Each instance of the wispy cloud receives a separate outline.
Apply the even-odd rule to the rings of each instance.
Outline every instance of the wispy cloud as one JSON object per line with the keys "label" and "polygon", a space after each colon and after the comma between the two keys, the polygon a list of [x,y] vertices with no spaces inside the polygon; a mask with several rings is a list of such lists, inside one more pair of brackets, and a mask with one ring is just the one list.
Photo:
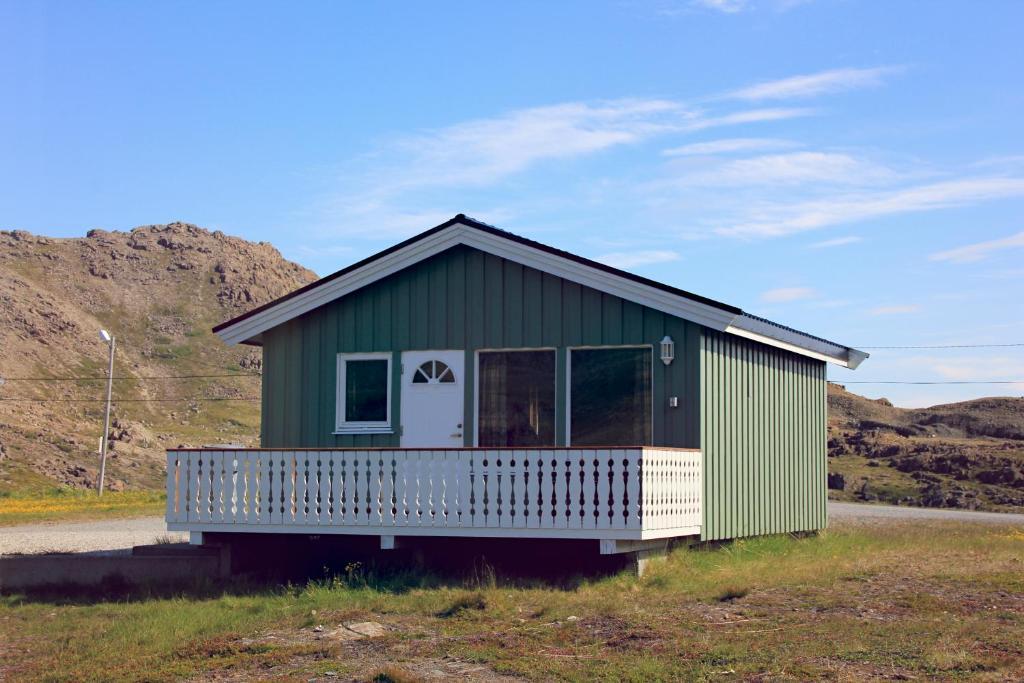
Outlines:
{"label": "wispy cloud", "polygon": [[671,16],[679,15],[685,12],[684,8],[697,8],[720,12],[724,14],[735,14],[758,7],[766,6],[770,9],[780,12],[788,11],[800,5],[807,4],[813,0],[764,0],[757,2],[750,0],[689,0],[688,5],[682,6],[675,4],[662,8],[661,13]]}
{"label": "wispy cloud", "polygon": [[975,277],[998,280],[1020,280],[1024,281],[1024,268],[1003,268],[974,274]]}
{"label": "wispy cloud", "polygon": [[901,71],[901,67],[886,66],[870,68],[842,68],[763,82],[727,93],[724,98],[751,101],[804,98],[878,85],[882,83],[885,77]]}
{"label": "wispy cloud", "polygon": [[740,12],[748,6],[747,0],[692,0],[692,5],[730,14]]}
{"label": "wispy cloud", "polygon": [[[452,208],[437,209],[437,190],[460,191],[491,187],[515,175],[525,173],[543,164],[576,159],[622,147],[644,143],[656,137],[671,134],[683,135],[704,129],[785,119],[810,114],[811,110],[786,108],[759,108],[716,114],[697,109],[678,101],[662,99],[623,99],[592,103],[575,102],[516,110],[489,118],[481,118],[397,138],[378,147],[373,153],[351,161],[351,169],[338,179],[344,189],[321,202],[326,233],[387,237],[402,236],[436,223],[453,213]],[[492,220],[500,220],[492,213],[482,213]]]}
{"label": "wispy cloud", "polygon": [[905,363],[933,371],[944,379],[956,381],[1016,380],[1024,378],[1024,363],[1021,359],[1008,356],[982,356],[976,355],[953,358],[946,356],[921,355],[908,358]]}
{"label": "wispy cloud", "polygon": [[[404,210],[389,202],[387,197],[382,197],[362,199],[356,196],[345,195],[332,199],[326,209],[331,225],[327,233],[343,233],[349,236],[392,239],[398,237],[407,237],[445,221],[460,211],[470,214],[470,208],[463,206],[444,209]],[[474,211],[473,214],[487,216],[488,220],[500,222],[502,216],[508,216],[506,211],[499,209],[489,211]]]}
{"label": "wispy cloud", "polygon": [[595,258],[599,262],[615,267],[624,269],[679,260],[680,256],[677,252],[669,250],[640,250],[638,251],[627,251],[607,253]]}
{"label": "wispy cloud", "polygon": [[762,151],[789,148],[798,144],[789,140],[770,138],[727,138],[718,140],[690,144],[663,150],[662,155],[667,156],[688,156],[726,154],[740,152]]}
{"label": "wispy cloud", "polygon": [[572,103],[518,110],[492,118],[474,120],[398,140],[392,150],[402,163],[400,176],[393,181],[397,184],[432,185],[485,185],[524,170],[541,161],[574,157],[598,152],[612,147],[639,142],[658,134],[679,130],[697,118],[697,114],[678,102],[655,99],[623,99],[594,104]]}
{"label": "wispy cloud", "polygon": [[880,306],[870,309],[868,313],[875,316],[898,315],[915,313],[920,311],[920,305],[903,304],[901,305],[888,305]]}
{"label": "wispy cloud", "polygon": [[[992,380],[996,381],[1017,380],[1024,376],[1024,365],[1017,359],[1005,357],[979,359],[974,362],[964,360],[952,362],[948,360],[938,362],[934,367],[937,372],[944,377],[955,380]],[[1024,382],[1018,382],[1016,386],[1024,387]]]}
{"label": "wispy cloud", "polygon": [[854,303],[850,300],[846,299],[831,299],[827,300],[816,301],[812,304],[812,307],[822,309],[832,309],[846,307]]}
{"label": "wispy cloud", "polygon": [[691,132],[716,127],[780,120],[809,115],[813,110],[798,108],[759,108],[714,115],[694,109],[680,102],[661,99],[621,99],[592,104],[579,102],[517,110],[492,118],[474,120],[398,140],[388,152],[401,162],[390,170],[391,184],[424,186],[449,185],[487,185],[524,170],[540,162],[584,156],[620,146],[640,143],[660,135]]}
{"label": "wispy cloud", "polygon": [[696,117],[685,126],[685,130],[692,131],[697,131],[711,128],[751,123],[770,122],[808,116],[815,114],[816,110],[808,108],[760,108],[721,115],[705,117]]}
{"label": "wispy cloud", "polygon": [[935,261],[947,261],[958,263],[976,262],[984,259],[999,251],[1018,248],[1024,248],[1024,231],[1005,238],[981,242],[949,250],[931,254],[928,259]]}
{"label": "wispy cloud", "polygon": [[767,303],[782,303],[808,299],[817,295],[814,289],[803,287],[788,287],[768,290],[761,293],[760,300]]}
{"label": "wispy cloud", "polygon": [[708,170],[690,174],[684,178],[683,182],[704,185],[735,186],[746,185],[761,186],[805,183],[866,185],[894,179],[895,174],[887,168],[843,154],[807,151],[782,154],[765,155],[730,161]]}
{"label": "wispy cloud", "polygon": [[862,238],[859,236],[846,236],[827,240],[810,244],[808,248],[817,249],[833,248],[861,242]]}
{"label": "wispy cloud", "polygon": [[825,199],[783,204],[766,204],[753,210],[746,219],[733,225],[715,230],[716,234],[738,237],[768,237],[788,235],[834,225],[854,223],[881,216],[926,211],[968,205],[1005,198],[1024,196],[1024,178],[989,177],[985,178],[964,178],[893,190],[839,195]]}

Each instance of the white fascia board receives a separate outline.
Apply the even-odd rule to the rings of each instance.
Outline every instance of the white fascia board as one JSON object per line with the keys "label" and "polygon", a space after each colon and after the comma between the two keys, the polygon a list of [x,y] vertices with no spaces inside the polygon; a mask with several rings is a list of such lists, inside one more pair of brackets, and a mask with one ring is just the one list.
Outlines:
{"label": "white fascia board", "polygon": [[217,333],[223,341],[232,344],[250,340],[263,332],[385,277],[460,243],[457,234],[452,232],[452,227],[418,241],[402,249],[377,259],[361,268],[282,302],[244,320],[223,329]]}
{"label": "white fascia board", "polygon": [[465,245],[509,260],[719,331],[729,333],[806,356],[854,369],[867,357],[865,353],[774,326],[742,314],[738,315],[691,299],[603,271],[554,254],[456,222],[447,228],[369,263],[361,268],[299,295],[219,331],[218,336],[228,344],[260,340],[263,332],[457,245]]}
{"label": "white fascia board", "polygon": [[742,314],[727,328],[726,332],[775,347],[851,369],[855,369],[869,355],[858,350],[831,343],[794,331],[775,326]]}
{"label": "white fascia board", "polygon": [[474,229],[469,229],[462,242],[466,245],[580,284],[723,332],[735,318],[736,314],[641,283],[593,268],[575,261]]}
{"label": "white fascia board", "polygon": [[569,259],[464,225],[456,223],[446,229],[369,263],[357,270],[294,297],[226,328],[217,333],[223,341],[232,344],[252,340],[267,330],[459,244],[463,244],[578,283],[723,332],[735,318],[735,314],[578,263]]}

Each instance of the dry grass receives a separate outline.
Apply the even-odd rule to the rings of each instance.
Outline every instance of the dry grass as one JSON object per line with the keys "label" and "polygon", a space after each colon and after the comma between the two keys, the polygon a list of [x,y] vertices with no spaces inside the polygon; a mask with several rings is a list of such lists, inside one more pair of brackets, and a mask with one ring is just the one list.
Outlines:
{"label": "dry grass", "polygon": [[[811,538],[764,537],[706,549],[679,549],[641,580],[626,573],[560,587],[539,582],[510,582],[498,577],[487,585],[413,574],[345,576],[298,587],[220,590],[209,586],[171,597],[71,600],[10,596],[0,601],[0,676],[13,680],[122,680],[192,678],[227,680],[418,680],[442,674],[453,678],[487,680],[506,676],[536,680],[801,680],[928,679],[1021,680],[1024,676],[1024,530],[931,522],[882,525],[846,525]],[[314,629],[354,621],[378,621],[389,630],[383,638],[337,641]]]}
{"label": "dry grass", "polygon": [[63,488],[54,488],[42,493],[0,495],[0,526],[6,526],[44,521],[120,518],[162,514],[165,506],[164,494],[149,491],[105,492],[101,498],[95,491],[86,491]]}

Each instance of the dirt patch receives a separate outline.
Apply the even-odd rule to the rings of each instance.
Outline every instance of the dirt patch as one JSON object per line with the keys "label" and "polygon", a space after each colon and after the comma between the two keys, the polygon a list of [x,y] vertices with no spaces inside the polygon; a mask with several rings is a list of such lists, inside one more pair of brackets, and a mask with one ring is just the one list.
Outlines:
{"label": "dirt patch", "polygon": [[249,638],[223,638],[205,641],[182,652],[183,656],[204,656],[213,658],[221,663],[194,680],[232,682],[257,678],[290,680],[294,676],[303,681],[370,680],[383,672],[395,680],[430,680],[511,681],[520,679],[501,675],[485,665],[451,656],[438,657],[434,653],[450,640],[429,632],[422,633],[422,623],[418,624],[420,631],[401,621],[381,618],[380,621],[355,621],[331,626],[319,625],[292,630],[277,630]]}

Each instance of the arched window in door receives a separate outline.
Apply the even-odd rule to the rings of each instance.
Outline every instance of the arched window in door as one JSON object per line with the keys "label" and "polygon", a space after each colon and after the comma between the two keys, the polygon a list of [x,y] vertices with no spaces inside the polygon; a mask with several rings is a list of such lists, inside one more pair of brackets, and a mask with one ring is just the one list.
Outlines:
{"label": "arched window in door", "polygon": [[421,364],[414,374],[412,379],[412,383],[417,384],[430,384],[455,383],[456,379],[452,369],[445,363],[439,360],[430,360]]}

